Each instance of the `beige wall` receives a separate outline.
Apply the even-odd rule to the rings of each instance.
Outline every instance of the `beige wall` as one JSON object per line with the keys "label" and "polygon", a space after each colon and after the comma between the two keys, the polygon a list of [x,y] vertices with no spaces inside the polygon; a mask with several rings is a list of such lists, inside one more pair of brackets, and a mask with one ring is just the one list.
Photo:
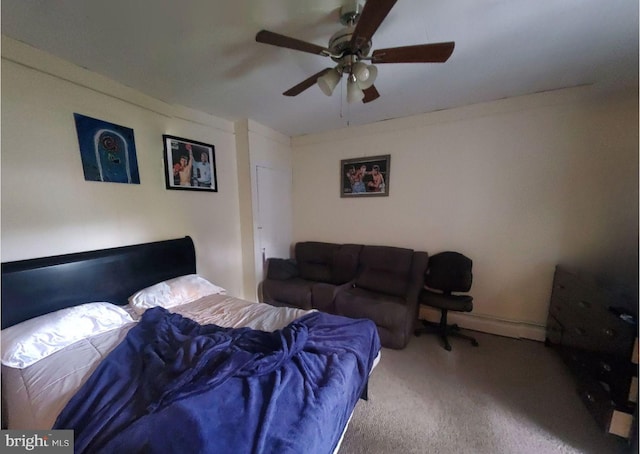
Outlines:
{"label": "beige wall", "polygon": [[[586,87],[512,99],[292,139],[291,146],[281,136],[249,121],[235,125],[223,120],[155,100],[94,74],[4,37],[2,41],[2,180],[1,259],[7,261],[192,235],[196,244],[199,272],[236,295],[252,298],[256,283],[244,278],[252,268],[253,228],[251,194],[240,189],[250,183],[250,163],[269,159],[279,166],[287,163],[293,148],[293,185],[294,241],[314,239],[327,241],[393,245],[436,252],[452,248],[474,258],[475,323],[501,321],[518,326],[516,333],[535,338],[526,330],[544,325],[554,264],[561,262],[592,271],[609,279],[637,285],[638,219],[638,130],[637,91],[604,96]],[[138,186],[84,181],[72,113],[76,112],[134,128],[141,182]],[[165,190],[161,135],[166,133],[215,144],[219,190],[218,194]],[[340,159],[391,153],[390,197],[353,200],[339,198]]]}
{"label": "beige wall", "polygon": [[[457,250],[474,259],[474,316],[468,323],[481,330],[478,319],[490,324],[503,322],[517,327],[512,334],[540,339],[546,318],[554,266],[558,263],[566,263],[613,280],[637,285],[638,221],[638,130],[637,91],[607,95],[585,87],[499,101],[292,139],[294,170],[294,239],[390,245],[425,250],[432,254],[445,250]],[[391,154],[390,196],[356,199],[339,197],[340,159],[383,154]]]}
{"label": "beige wall", "polygon": [[[2,208],[2,261],[7,261],[180,237],[190,235],[195,241],[199,273],[235,294],[242,296],[242,264],[237,163],[233,124],[201,113],[165,104],[29,47],[2,37]],[[141,184],[135,185],[84,181],[73,115],[74,111],[134,129]],[[165,189],[162,134],[171,134],[215,145],[219,193],[198,193]]]}
{"label": "beige wall", "polygon": [[[259,242],[260,234],[256,220],[259,218],[256,173],[256,166],[266,166],[291,172],[291,146],[289,137],[275,131],[251,120],[242,120],[235,123],[236,141],[238,154],[239,186],[241,213],[241,229],[243,241],[243,256],[244,264],[243,268],[244,298],[251,300],[258,301],[258,285],[262,278],[263,271],[262,256]],[[291,206],[284,207],[289,214],[288,219],[290,219]],[[288,241],[293,241],[289,236]]]}

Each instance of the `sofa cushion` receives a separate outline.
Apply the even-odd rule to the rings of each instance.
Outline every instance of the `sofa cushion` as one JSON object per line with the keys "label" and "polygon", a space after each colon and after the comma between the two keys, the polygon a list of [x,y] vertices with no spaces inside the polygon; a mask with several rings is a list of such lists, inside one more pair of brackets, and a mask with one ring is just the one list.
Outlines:
{"label": "sofa cushion", "polygon": [[332,271],[332,283],[339,285],[350,281],[354,279],[357,273],[359,261],[359,256],[363,246],[358,244],[343,244],[334,255]]}
{"label": "sofa cushion", "polygon": [[354,318],[367,318],[375,322],[377,326],[382,326],[394,330],[404,326],[409,308],[401,297],[386,295],[359,288],[351,288],[338,293],[335,300],[335,309],[337,314]]}
{"label": "sofa cushion", "polygon": [[313,281],[322,282],[332,282],[333,275],[332,270],[334,260],[334,256],[340,248],[339,244],[316,242],[300,242],[295,245],[295,256],[300,274],[301,278]]}
{"label": "sofa cushion", "polygon": [[356,281],[356,286],[365,289],[390,295],[404,297],[408,287],[411,275],[410,273],[413,254],[413,250],[409,249],[383,246],[364,246],[360,254],[359,264],[362,270]]}
{"label": "sofa cushion", "polygon": [[311,290],[312,282],[298,278],[291,278],[293,279],[283,280],[268,279],[263,282],[262,290],[263,298],[266,303],[272,303],[277,302],[279,306],[283,304],[289,306],[304,309],[311,309]]}
{"label": "sofa cushion", "polygon": [[294,260],[290,259],[273,258],[269,258],[267,264],[267,278],[270,279],[281,280],[285,280],[293,278],[299,276],[299,271],[297,266]]}
{"label": "sofa cushion", "polygon": [[363,245],[349,244],[342,245],[338,244],[318,242],[298,242],[295,247],[295,252],[297,264],[300,273],[300,277],[311,281],[328,283],[339,285],[354,279],[358,268],[358,262],[360,251]]}
{"label": "sofa cushion", "polygon": [[322,283],[315,283],[311,288],[311,294],[312,306],[313,308],[324,312],[335,313],[334,302],[336,294],[343,288],[339,286],[329,283],[320,282]]}

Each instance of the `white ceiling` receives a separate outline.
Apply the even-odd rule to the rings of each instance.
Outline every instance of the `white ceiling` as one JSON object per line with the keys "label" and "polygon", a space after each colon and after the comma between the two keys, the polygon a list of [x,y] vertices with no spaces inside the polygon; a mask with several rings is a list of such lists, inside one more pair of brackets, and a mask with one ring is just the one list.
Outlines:
{"label": "white ceiling", "polygon": [[525,94],[585,84],[596,84],[609,88],[638,85],[638,0],[399,0],[373,37],[373,49],[455,40],[455,50],[448,62],[440,64],[380,64],[376,86],[382,97],[370,103],[346,104],[344,87],[337,87],[332,97],[326,97],[315,85],[296,97],[285,97],[281,93],[333,63],[329,58],[254,42],[255,34],[262,28],[327,47],[329,37],[342,27],[337,19],[342,0],[2,0],[2,34],[26,43],[167,102],[182,105],[232,120],[249,118],[289,136],[295,136]]}

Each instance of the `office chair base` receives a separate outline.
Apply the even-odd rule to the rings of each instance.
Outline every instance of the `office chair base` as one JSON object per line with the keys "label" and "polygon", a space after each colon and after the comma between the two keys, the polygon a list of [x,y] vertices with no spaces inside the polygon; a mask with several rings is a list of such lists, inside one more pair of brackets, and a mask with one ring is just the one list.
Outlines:
{"label": "office chair base", "polygon": [[452,348],[448,338],[451,337],[456,337],[469,340],[474,347],[479,346],[477,340],[471,336],[459,332],[460,329],[457,324],[450,325],[439,323],[430,322],[425,320],[421,320],[423,327],[415,330],[414,335],[419,337],[422,333],[429,334],[437,334],[442,339],[445,350],[450,351]]}

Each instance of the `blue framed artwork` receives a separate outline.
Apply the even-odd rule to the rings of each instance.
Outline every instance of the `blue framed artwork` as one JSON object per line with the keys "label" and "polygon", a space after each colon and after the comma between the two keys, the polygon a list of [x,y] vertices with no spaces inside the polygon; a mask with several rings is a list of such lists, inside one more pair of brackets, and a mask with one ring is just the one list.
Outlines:
{"label": "blue framed artwork", "polygon": [[140,180],[136,152],[133,129],[111,123],[79,114],[74,112],[74,115],[85,181],[96,181],[135,184],[140,184]]}

